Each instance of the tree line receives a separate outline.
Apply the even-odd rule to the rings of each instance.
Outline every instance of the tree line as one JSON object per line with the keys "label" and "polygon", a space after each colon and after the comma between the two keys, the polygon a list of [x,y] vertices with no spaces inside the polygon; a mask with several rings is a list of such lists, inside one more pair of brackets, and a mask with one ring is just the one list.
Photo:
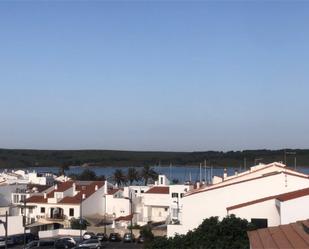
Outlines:
{"label": "tree line", "polygon": [[[138,184],[142,182],[145,186],[151,181],[155,181],[158,177],[158,173],[150,166],[147,165],[138,170],[133,167],[128,168],[126,171],[122,169],[116,169],[110,178],[110,180],[119,186],[126,186],[127,184],[131,185],[134,183]],[[68,176],[74,180],[78,180],[89,181],[98,180],[103,181],[107,179],[105,175],[98,176],[93,170],[89,169],[85,169],[79,174],[73,173]],[[65,175],[65,171],[69,170],[69,166],[63,165],[60,169],[59,173]]]}

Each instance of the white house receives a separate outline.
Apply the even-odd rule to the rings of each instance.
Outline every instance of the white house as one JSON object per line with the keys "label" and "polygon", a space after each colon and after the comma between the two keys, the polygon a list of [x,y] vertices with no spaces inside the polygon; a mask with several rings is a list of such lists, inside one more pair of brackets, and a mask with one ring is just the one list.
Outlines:
{"label": "white house", "polygon": [[[36,195],[33,195],[26,200],[27,209],[26,213],[27,217],[35,224],[30,224],[29,227],[37,226],[42,230],[69,226],[69,220],[72,218],[79,218],[80,216],[84,217],[96,215],[101,215],[105,212],[104,208],[103,199],[105,189],[104,186],[104,182],[100,181],[69,181],[57,184],[47,190]],[[21,214],[22,212],[22,206],[21,208]]]}
{"label": "white house", "polygon": [[[190,230],[195,228],[202,223],[203,219],[213,216],[218,216],[222,218],[227,215],[227,208],[238,204],[252,201],[263,198],[282,194],[302,189],[309,187],[309,179],[308,175],[300,173],[290,169],[279,163],[274,163],[267,165],[259,165],[241,174],[231,177],[224,176],[222,182],[187,192],[182,201],[182,216],[179,225],[168,225],[168,236],[173,236],[177,233],[184,234]],[[260,218],[256,216],[252,216],[251,219]]]}
{"label": "white house", "polygon": [[[238,217],[246,219],[252,222],[256,222],[261,225],[260,227],[276,226],[291,223],[296,221],[305,219],[309,218],[309,210],[305,207],[309,207],[309,188],[307,188],[298,190],[278,195],[266,197],[248,202],[238,204],[233,206],[227,207],[227,214],[233,214]],[[252,217],[255,217],[255,220],[252,220]]]}

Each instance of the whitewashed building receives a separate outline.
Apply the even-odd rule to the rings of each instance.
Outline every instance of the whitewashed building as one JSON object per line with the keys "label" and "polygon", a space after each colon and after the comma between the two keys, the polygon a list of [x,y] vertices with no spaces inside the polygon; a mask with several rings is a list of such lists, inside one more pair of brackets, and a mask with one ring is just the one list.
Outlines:
{"label": "whitewashed building", "polygon": [[[82,217],[97,215],[103,215],[105,211],[104,208],[103,198],[105,190],[103,181],[68,181],[57,184],[43,192],[41,192],[26,199],[26,208],[27,206],[26,214],[31,223],[29,227],[37,226],[39,230],[45,230],[62,227],[69,227],[70,223],[69,222],[71,218],[79,218],[82,214]],[[21,215],[22,213],[22,206],[21,208]]]}
{"label": "whitewashed building", "polygon": [[[168,225],[168,236],[173,236],[177,233],[184,234],[200,225],[204,219],[213,216],[225,217],[229,212],[228,208],[244,203],[254,201],[260,199],[283,194],[307,188],[309,187],[309,179],[308,175],[295,171],[286,167],[280,163],[274,163],[266,165],[258,165],[243,173],[229,177],[225,175],[222,180],[217,183],[210,186],[204,186],[198,189],[192,190],[186,193],[182,201],[182,215],[179,224],[172,225]],[[262,218],[258,213],[253,212],[249,220]],[[275,216],[270,215],[274,220]],[[270,219],[269,222],[275,222]]]}

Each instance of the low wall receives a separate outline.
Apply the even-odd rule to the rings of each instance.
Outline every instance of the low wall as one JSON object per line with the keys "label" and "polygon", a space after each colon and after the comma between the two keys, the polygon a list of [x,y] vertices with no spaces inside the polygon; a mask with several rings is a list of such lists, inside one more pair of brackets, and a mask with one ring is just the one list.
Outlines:
{"label": "low wall", "polygon": [[[74,229],[54,229],[56,230],[39,231],[39,238],[49,238],[63,236],[76,236],[74,237],[80,236],[80,230]],[[82,230],[82,234],[84,234],[86,231],[87,230]]]}

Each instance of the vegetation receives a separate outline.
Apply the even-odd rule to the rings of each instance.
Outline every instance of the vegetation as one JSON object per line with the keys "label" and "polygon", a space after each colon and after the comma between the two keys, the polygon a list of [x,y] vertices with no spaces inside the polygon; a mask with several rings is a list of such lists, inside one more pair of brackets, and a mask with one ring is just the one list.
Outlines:
{"label": "vegetation", "polygon": [[168,249],[186,249],[190,248],[205,249],[245,249],[249,248],[249,241],[247,235],[248,230],[254,229],[253,225],[246,220],[238,218],[233,215],[225,217],[222,221],[219,221],[218,217],[210,217],[209,219],[205,219],[199,227],[193,231],[189,231],[186,235],[177,235],[173,238],[169,238],[161,237],[153,239],[151,242],[146,244],[145,249],[159,249],[163,248]]}
{"label": "vegetation", "polygon": [[82,220],[74,218],[71,218],[70,220],[70,224],[72,229],[79,229],[86,230],[87,228],[88,225],[89,227],[89,222],[87,220],[83,219]]}
{"label": "vegetation", "polygon": [[127,180],[126,176],[121,169],[117,169],[114,171],[113,178],[114,182],[119,186],[124,185],[127,183]]}
{"label": "vegetation", "polygon": [[141,173],[141,177],[144,181],[144,185],[147,185],[149,180],[150,180],[150,179],[154,181],[158,178],[158,174],[149,166],[147,165],[143,167]]}
{"label": "vegetation", "polygon": [[[163,165],[168,165],[171,163],[174,165],[197,165],[207,159],[207,164],[222,167],[243,167],[245,157],[247,166],[253,165],[256,159],[264,158],[261,162],[266,163],[276,161],[284,161],[284,157],[285,151],[290,152],[295,151],[297,156],[297,164],[303,166],[309,166],[309,150],[305,149],[289,150],[291,149],[281,150],[251,150],[223,152],[219,151],[193,152],[149,152],[127,151],[95,150],[26,150],[4,149],[0,149],[0,167],[5,168],[41,167],[60,166],[67,165],[64,167],[85,165],[94,166],[133,166],[154,165],[158,164]],[[294,155],[287,155],[287,165],[294,166]]]}
{"label": "vegetation", "polygon": [[68,176],[75,180],[88,181],[95,181],[95,180],[99,181],[103,181],[105,180],[105,176],[104,175],[100,176],[97,176],[95,172],[89,169],[85,169],[79,174],[71,174]]}
{"label": "vegetation", "polygon": [[138,182],[140,179],[140,175],[138,171],[137,172],[136,168],[128,168],[127,175],[127,179],[129,183],[129,185],[132,185],[133,182]]}

